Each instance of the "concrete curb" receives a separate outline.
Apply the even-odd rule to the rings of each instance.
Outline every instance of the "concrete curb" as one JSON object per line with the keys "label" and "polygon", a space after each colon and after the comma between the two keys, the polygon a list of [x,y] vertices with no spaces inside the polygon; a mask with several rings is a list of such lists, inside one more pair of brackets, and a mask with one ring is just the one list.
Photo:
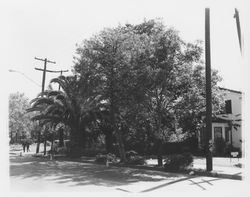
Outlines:
{"label": "concrete curb", "polygon": [[210,172],[195,170],[191,170],[195,173],[194,174],[201,176],[215,177],[220,178],[230,179],[237,180],[243,180],[243,177],[241,175],[235,174],[229,174],[214,172]]}
{"label": "concrete curb", "polygon": [[[114,163],[109,163],[109,166],[120,167],[125,167],[135,169],[139,169],[157,171],[161,172],[170,173],[191,176],[203,176],[212,177],[229,179],[238,180],[243,180],[243,178],[241,175],[237,174],[231,174],[219,173],[215,171],[210,172],[202,171],[204,170],[193,169],[185,170],[177,172],[172,172],[164,171],[166,170],[162,167],[153,166],[137,165],[126,164]],[[87,163],[91,163],[99,165],[107,165],[103,163],[98,163],[94,161],[94,158],[90,157],[79,158],[77,159],[73,159],[65,157],[55,157],[54,160],[60,160],[73,161]]]}
{"label": "concrete curb", "polygon": [[[112,166],[123,167],[127,167],[137,169],[151,170],[155,171],[159,171],[169,173],[179,174],[183,174],[191,176],[204,176],[213,177],[229,179],[238,180],[242,180],[242,176],[237,174],[233,175],[221,173],[213,172],[200,171],[192,169],[186,171],[174,172],[170,172],[163,170],[165,169],[160,167],[154,166],[156,167],[146,166],[133,165],[121,164],[109,164]],[[193,172],[191,175],[190,172]]]}
{"label": "concrete curb", "polygon": [[[212,177],[229,179],[238,180],[243,180],[242,176],[237,174],[232,174],[234,175],[229,174],[214,172],[208,172],[200,170],[192,169],[187,170],[183,171],[175,172],[167,172],[163,167],[139,165],[122,164],[116,163],[118,164],[113,163],[109,163],[109,166],[120,167],[126,167],[134,169],[140,169],[147,170],[158,171],[167,173],[180,174],[184,174],[190,176],[203,176]],[[79,160],[78,161],[89,163],[92,163],[101,165],[105,165],[106,164],[98,163],[97,163],[91,159],[87,157],[87,158],[82,158]],[[85,160],[88,158],[89,160]],[[194,172],[191,174],[189,173]]]}

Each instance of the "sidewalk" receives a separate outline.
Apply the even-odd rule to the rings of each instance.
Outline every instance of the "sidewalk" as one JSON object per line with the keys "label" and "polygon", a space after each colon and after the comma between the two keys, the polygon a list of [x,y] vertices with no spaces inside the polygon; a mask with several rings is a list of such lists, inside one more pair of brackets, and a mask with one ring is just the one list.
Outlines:
{"label": "sidewalk", "polygon": [[196,174],[200,174],[204,175],[204,173],[208,175],[209,176],[234,179],[239,180],[245,179],[244,178],[244,160],[243,158],[237,159],[239,158],[231,158],[233,159],[227,158],[213,158],[213,171],[209,172],[211,173],[205,172],[206,168],[206,162],[205,158],[196,158],[195,157],[194,162],[192,169]]}
{"label": "sidewalk", "polygon": [[[228,158],[214,157],[213,160],[213,171],[209,172],[206,172],[206,159],[201,157],[194,157],[194,159],[193,166],[189,170],[194,172],[190,174],[205,176],[217,177],[224,178],[228,178],[232,179],[241,180],[245,177],[243,177],[244,171],[244,159],[242,158],[231,158],[233,159]],[[157,165],[157,160],[155,159],[151,159],[146,161],[148,166],[153,166]]]}
{"label": "sidewalk", "polygon": [[[179,172],[181,173],[202,176],[215,177],[231,179],[240,180],[244,179],[244,158],[232,158],[230,161],[230,158],[226,158],[214,157],[213,160],[213,171],[211,172],[206,172],[206,159],[201,157],[194,157],[194,160],[193,165],[188,171],[184,172]],[[158,171],[164,171],[164,169],[156,166],[157,164],[157,160],[155,159],[148,159],[146,165],[140,166],[128,165],[124,165],[122,166],[137,169],[151,170]],[[22,154],[22,156],[31,156],[35,154],[35,146],[31,146],[31,151],[27,153],[27,152],[23,153],[21,149],[15,151],[11,151],[13,156]],[[93,157],[81,157],[81,161],[88,162],[94,162],[95,158]],[[110,164],[116,166],[116,164]]]}
{"label": "sidewalk", "polygon": [[[202,176],[213,177],[231,179],[237,180],[241,180],[245,177],[243,177],[244,172],[244,168],[241,168],[234,165],[236,165],[242,162],[241,160],[233,161],[231,163],[227,163],[226,160],[230,158],[214,158],[213,171],[209,172],[206,171],[206,159],[204,158],[199,158],[195,157],[194,162],[192,167],[186,171],[178,172],[175,173],[178,174],[186,174],[196,176]],[[165,172],[168,173],[161,167],[157,167],[157,160],[155,159],[150,159],[146,161],[147,165],[140,165],[118,164],[114,164],[110,163],[109,165],[111,166],[115,166],[126,167],[136,169],[149,170]],[[83,162],[94,163],[95,158],[91,157],[87,157],[83,156],[79,161]],[[105,165],[103,164],[98,164],[101,165]]]}

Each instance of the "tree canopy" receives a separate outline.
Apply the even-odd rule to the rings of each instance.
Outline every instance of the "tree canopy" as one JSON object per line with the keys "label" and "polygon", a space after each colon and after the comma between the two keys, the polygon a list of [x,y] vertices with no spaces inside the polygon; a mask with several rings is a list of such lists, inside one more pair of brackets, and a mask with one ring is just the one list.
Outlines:
{"label": "tree canopy", "polygon": [[[114,28],[105,29],[88,40],[84,40],[82,44],[78,47],[75,59],[74,74],[81,76],[88,76],[97,93],[101,95],[106,107],[110,114],[111,123],[119,145],[121,156],[124,148],[122,137],[124,129],[128,131],[132,127],[131,118],[133,119],[141,113],[144,113],[143,117],[149,124],[156,140],[158,140],[159,148],[159,157],[161,150],[161,144],[169,139],[170,135],[176,131],[176,123],[180,120],[184,120],[183,114],[195,113],[196,119],[204,109],[204,91],[205,87],[204,68],[202,60],[202,48],[200,42],[194,43],[186,43],[180,37],[177,31],[171,28],[166,28],[162,22],[158,20],[149,20],[137,25],[128,24]],[[219,110],[220,102],[220,97],[215,90],[213,100],[215,110]],[[213,87],[216,91],[216,85],[220,78],[215,71],[213,73]]]}
{"label": "tree canopy", "polygon": [[32,122],[31,120],[32,114],[27,114],[26,111],[30,106],[28,98],[22,93],[16,92],[18,93],[14,93],[10,94],[9,99],[9,127],[10,143],[19,142],[21,141],[19,140],[30,138],[33,133],[32,133],[36,128],[36,123]]}
{"label": "tree canopy", "polygon": [[[33,119],[48,121],[54,124],[63,123],[71,128],[71,136],[75,136],[75,141],[79,139],[79,134],[85,134],[81,137],[85,139],[91,136],[96,139],[97,131],[106,136],[107,150],[112,150],[112,144],[116,144],[122,162],[126,162],[126,146],[138,144],[146,149],[152,145],[158,152],[158,164],[162,166],[162,154],[163,144],[170,141],[180,140],[189,134],[195,133],[202,120],[202,115],[205,109],[205,81],[204,64],[202,60],[202,42],[188,43],[182,40],[175,29],[166,27],[161,20],[146,20],[139,25],[127,24],[112,28],[107,28],[87,39],[78,45],[74,59],[73,76],[56,78],[51,81],[61,84],[62,91],[45,91],[44,96],[37,97],[33,102],[33,110],[41,112]],[[212,74],[213,113],[220,111],[222,98],[218,91],[217,84],[221,79],[215,70]]]}

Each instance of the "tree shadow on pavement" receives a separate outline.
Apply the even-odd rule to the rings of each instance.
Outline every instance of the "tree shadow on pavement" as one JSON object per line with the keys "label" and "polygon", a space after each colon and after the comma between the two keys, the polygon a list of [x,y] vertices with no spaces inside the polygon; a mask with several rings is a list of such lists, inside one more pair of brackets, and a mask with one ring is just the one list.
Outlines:
{"label": "tree shadow on pavement", "polygon": [[159,172],[147,170],[126,168],[122,167],[107,167],[104,165],[100,165],[92,163],[86,162],[69,161],[55,160],[52,161],[48,159],[44,158],[36,158],[29,156],[31,157],[16,157],[10,158],[10,178],[15,177],[24,179],[28,178],[39,179],[49,178],[49,180],[59,183],[69,183],[72,185],[70,186],[88,185],[106,186],[111,187],[125,185],[136,182],[141,181],[163,181],[161,180],[173,181],[180,178],[182,178],[185,176],[179,174]]}

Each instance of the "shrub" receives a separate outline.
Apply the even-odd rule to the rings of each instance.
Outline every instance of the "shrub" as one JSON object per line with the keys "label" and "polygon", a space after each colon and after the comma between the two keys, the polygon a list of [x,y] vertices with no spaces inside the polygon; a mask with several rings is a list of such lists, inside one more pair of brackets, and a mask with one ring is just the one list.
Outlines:
{"label": "shrub", "polygon": [[164,167],[166,171],[175,172],[181,170],[183,170],[189,166],[193,163],[193,158],[191,154],[189,153],[183,153],[185,154],[180,154],[168,155],[164,162],[165,162]]}
{"label": "shrub", "polygon": [[223,138],[216,138],[214,142],[214,149],[215,147],[214,151],[215,155],[220,156],[224,156],[225,154],[226,144]]}
{"label": "shrub", "polygon": [[138,154],[136,151],[132,150],[128,151],[126,153],[126,158],[128,158],[132,156],[137,156]]}
{"label": "shrub", "polygon": [[100,163],[106,163],[108,158],[108,161],[112,163],[116,163],[117,161],[117,159],[115,155],[110,153],[106,154],[107,155],[101,154],[100,153],[96,155],[96,157],[95,162]]}
{"label": "shrub", "polygon": [[146,162],[144,157],[140,156],[139,156],[137,152],[133,150],[129,150],[131,151],[127,151],[126,154],[127,162],[126,162],[127,164],[138,165],[144,165]]}
{"label": "shrub", "polygon": [[127,161],[127,164],[138,165],[144,165],[146,162],[144,157],[137,155],[133,156],[130,156]]}
{"label": "shrub", "polygon": [[238,157],[241,157],[242,156],[241,149],[233,146],[230,144],[226,146],[225,151],[226,156],[231,157],[231,152],[238,152],[239,153]]}
{"label": "shrub", "polygon": [[85,156],[89,157],[93,157],[99,154],[105,155],[106,153],[106,151],[105,150],[90,148],[84,148],[86,149],[82,150],[82,155]]}
{"label": "shrub", "polygon": [[67,145],[67,156],[68,156],[72,158],[79,158],[81,157],[82,149],[79,144],[76,143],[72,141],[70,141]]}
{"label": "shrub", "polygon": [[66,154],[67,152],[67,148],[65,147],[58,147],[57,149],[57,153],[60,154]]}

